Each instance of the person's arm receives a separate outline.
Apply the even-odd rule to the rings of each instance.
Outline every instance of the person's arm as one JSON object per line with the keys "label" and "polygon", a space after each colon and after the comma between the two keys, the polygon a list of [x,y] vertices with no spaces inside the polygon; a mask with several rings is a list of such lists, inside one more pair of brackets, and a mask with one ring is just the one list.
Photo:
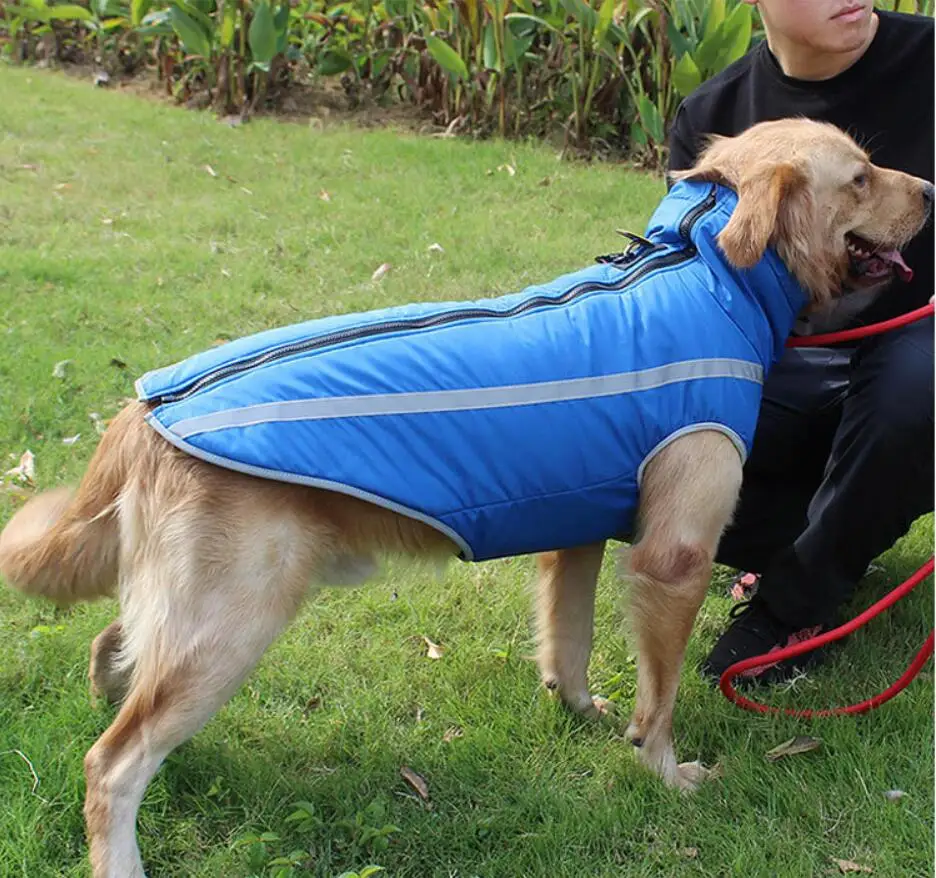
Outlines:
{"label": "person's arm", "polygon": [[690,168],[696,161],[698,154],[697,136],[693,130],[683,101],[678,109],[671,127],[669,138],[669,153],[666,171],[683,170]]}

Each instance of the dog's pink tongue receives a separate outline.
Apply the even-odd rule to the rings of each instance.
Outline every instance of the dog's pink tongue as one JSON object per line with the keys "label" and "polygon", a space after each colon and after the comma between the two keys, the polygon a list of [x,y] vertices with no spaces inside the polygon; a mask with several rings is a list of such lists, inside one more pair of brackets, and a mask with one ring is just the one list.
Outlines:
{"label": "dog's pink tongue", "polygon": [[913,271],[906,263],[901,254],[897,249],[879,252],[875,255],[893,266],[901,280],[908,282],[913,278]]}

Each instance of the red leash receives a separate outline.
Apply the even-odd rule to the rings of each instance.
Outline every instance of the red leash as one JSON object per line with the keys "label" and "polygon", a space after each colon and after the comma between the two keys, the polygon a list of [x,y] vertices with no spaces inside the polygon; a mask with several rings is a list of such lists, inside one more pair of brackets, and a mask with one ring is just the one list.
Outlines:
{"label": "red leash", "polygon": [[862,713],[881,705],[895,696],[911,682],[934,651],[934,635],[932,631],[911,664],[899,679],[884,691],[858,704],[819,710],[780,709],[752,701],[737,693],[732,684],[734,678],[749,670],[793,658],[840,639],[852,633],[895,603],[915,588],[934,571],[934,562],[932,558],[911,577],[853,620],[826,633],[765,655],[752,657],[733,664],[722,674],[719,685],[723,694],[740,707],[762,714],[781,714],[794,717],[809,718]]}
{"label": "red leash", "polygon": [[924,306],[894,318],[870,325],[842,331],[811,336],[795,337],[788,339],[786,347],[799,347],[822,346],[856,340],[893,330],[917,321],[934,313],[934,303],[929,303]]}
{"label": "red leash", "polygon": [[[778,708],[753,701],[739,694],[733,686],[733,679],[752,669],[771,665],[799,656],[849,635],[898,601],[915,588],[934,571],[934,561],[932,557],[912,576],[850,622],[825,633],[764,655],[751,657],[737,662],[726,669],[720,677],[719,687],[724,696],[740,707],[761,714],[778,714],[800,718],[812,718],[864,713],[885,703],[902,691],[917,675],[934,651],[934,634],[932,630],[911,664],[897,681],[880,693],[858,704],[819,710]],[[896,318],[867,326],[841,332],[791,339],[787,343],[788,347],[819,346],[864,338],[910,324],[934,313],[933,302]]]}

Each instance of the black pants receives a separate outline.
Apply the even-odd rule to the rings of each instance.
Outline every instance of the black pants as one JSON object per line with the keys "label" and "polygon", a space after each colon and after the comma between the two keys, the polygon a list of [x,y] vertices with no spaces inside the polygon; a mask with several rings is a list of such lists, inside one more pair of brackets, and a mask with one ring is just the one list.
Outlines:
{"label": "black pants", "polygon": [[769,375],[752,451],[745,468],[741,497],[735,519],[719,547],[718,560],[730,566],[762,573],[760,593],[773,615],[795,627],[835,623],[836,609],[851,596],[867,565],[905,533],[916,518],[933,509],[934,437],[933,322],[931,318],[862,342],[854,348],[789,350]]}

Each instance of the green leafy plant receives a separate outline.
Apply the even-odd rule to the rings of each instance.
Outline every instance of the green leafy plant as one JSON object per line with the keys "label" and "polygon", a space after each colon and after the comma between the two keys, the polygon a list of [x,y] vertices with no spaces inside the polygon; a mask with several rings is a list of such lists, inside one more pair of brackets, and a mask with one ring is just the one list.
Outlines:
{"label": "green leafy plant", "polygon": [[369,865],[362,868],[360,872],[354,871],[347,871],[340,874],[337,878],[369,878],[381,872],[385,871],[384,867],[377,865]]}
{"label": "green leafy plant", "polygon": [[368,805],[363,811],[358,811],[353,818],[337,820],[334,825],[342,829],[346,833],[351,848],[355,853],[365,849],[371,852],[381,852],[387,849],[392,835],[401,831],[400,827],[384,822],[386,815],[386,807],[381,801],[375,800]]}

